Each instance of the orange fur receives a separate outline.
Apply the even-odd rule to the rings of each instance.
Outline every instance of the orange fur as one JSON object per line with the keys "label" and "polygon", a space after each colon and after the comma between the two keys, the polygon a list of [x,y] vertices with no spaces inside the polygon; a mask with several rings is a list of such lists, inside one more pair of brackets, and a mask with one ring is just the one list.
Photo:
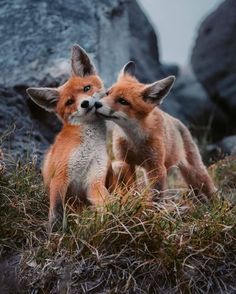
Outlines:
{"label": "orange fur", "polygon": [[[76,107],[80,100],[85,99],[83,98],[91,96],[95,93],[101,90],[103,86],[102,80],[96,75],[92,75],[90,76],[81,77],[73,76],[62,86],[60,87],[59,88],[60,97],[57,104],[56,111],[63,120],[63,123],[67,121],[69,115],[75,111],[76,111]],[[77,100],[77,103],[75,103],[69,107],[65,107],[65,104],[68,98],[69,97],[70,97]],[[90,85],[92,86],[90,90],[84,94],[83,89],[86,85]]]}
{"label": "orange fur", "polygon": [[[95,206],[99,206],[103,204],[109,194],[108,189],[113,183],[113,176],[111,166],[106,150],[106,135],[105,122],[101,123],[91,111],[92,107],[82,106],[82,102],[93,103],[94,98],[93,95],[103,89],[103,84],[85,51],[77,45],[75,45],[72,54],[72,75],[66,83],[56,89],[48,88],[29,88],[27,91],[30,96],[37,104],[46,109],[56,113],[63,123],[63,128],[56,137],[54,143],[50,148],[45,157],[42,171],[44,184],[48,192],[50,201],[49,216],[50,230],[52,226],[63,211],[65,203],[65,198],[78,197],[80,201],[88,202]],[[93,141],[95,134],[103,157],[101,158],[98,153],[94,154],[99,156],[93,159],[92,154]],[[102,169],[93,172],[91,167],[94,162]],[[87,176],[86,172],[90,173]]]}
{"label": "orange fur", "polygon": [[[178,166],[187,184],[198,191],[202,191],[206,196],[210,197],[216,190],[212,180],[209,175],[202,161],[197,147],[193,140],[189,131],[181,122],[163,111],[158,107],[159,101],[167,94],[169,90],[163,95],[166,86],[167,80],[161,80],[153,91],[154,85],[146,85],[141,83],[134,77],[127,73],[123,72],[116,83],[110,88],[105,97],[100,100],[97,108],[97,112],[104,117],[115,122],[119,126],[115,127],[113,139],[113,149],[116,160],[124,161],[132,172],[137,164],[145,168],[151,185],[154,188],[162,191],[166,189],[167,169],[174,165]],[[120,101],[121,98],[126,101]],[[172,85],[174,78],[169,77],[172,78]]]}
{"label": "orange fur", "polygon": [[[77,104],[81,101],[80,100],[85,98],[83,91],[83,87],[87,85],[92,85],[92,89],[85,94],[89,97],[98,91],[102,89],[102,83],[99,77],[95,76],[90,77],[72,77],[62,86],[59,89],[60,96],[57,105],[56,111],[62,119],[64,124],[62,129],[56,138],[54,143],[46,155],[42,171],[45,185],[49,192],[50,200],[49,218],[51,223],[54,220],[54,215],[58,213],[56,210],[60,209],[59,205],[64,206],[65,199],[76,195],[70,194],[68,174],[67,172],[68,168],[69,157],[73,149],[78,146],[83,142],[83,134],[81,130],[81,126],[75,126],[67,123],[68,116],[75,111],[76,104],[66,107],[64,106],[68,97],[75,97]],[[98,188],[99,185],[105,187],[105,179],[103,178],[99,184],[91,184],[92,186],[88,192],[80,190],[71,190],[78,195],[80,200],[88,200],[95,205],[101,205],[103,201],[108,195],[107,189]],[[86,195],[91,195],[89,199]]]}

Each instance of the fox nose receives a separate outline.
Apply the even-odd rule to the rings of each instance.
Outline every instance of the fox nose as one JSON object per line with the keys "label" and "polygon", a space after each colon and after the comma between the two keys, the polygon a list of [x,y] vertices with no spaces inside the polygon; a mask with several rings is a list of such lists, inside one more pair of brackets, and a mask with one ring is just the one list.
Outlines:
{"label": "fox nose", "polygon": [[96,101],[95,104],[95,108],[97,109],[102,107],[103,106],[101,102]]}
{"label": "fox nose", "polygon": [[83,102],[82,100],[81,107],[84,108],[88,108],[89,106],[89,101],[88,100],[84,100]]}

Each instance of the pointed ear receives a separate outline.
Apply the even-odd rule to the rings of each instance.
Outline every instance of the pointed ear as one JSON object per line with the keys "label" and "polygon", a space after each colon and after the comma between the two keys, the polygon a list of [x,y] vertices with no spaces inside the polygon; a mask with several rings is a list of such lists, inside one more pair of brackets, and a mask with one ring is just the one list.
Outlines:
{"label": "pointed ear", "polygon": [[121,71],[119,75],[119,78],[127,74],[132,75],[130,76],[134,76],[135,74],[135,63],[133,61],[130,61],[126,64],[125,64]]}
{"label": "pointed ear", "polygon": [[39,106],[50,112],[51,112],[55,111],[56,107],[59,97],[59,92],[57,89],[49,88],[28,88],[26,91],[30,98]]}
{"label": "pointed ear", "polygon": [[142,94],[143,100],[145,101],[159,105],[163,102],[164,98],[167,96],[171,89],[173,85],[175,80],[175,76],[170,76],[166,78],[165,78],[154,83],[150,85],[146,86]]}
{"label": "pointed ear", "polygon": [[96,69],[85,50],[78,45],[77,44],[73,46],[72,51],[71,61],[72,71],[72,75],[82,77],[96,74]]}

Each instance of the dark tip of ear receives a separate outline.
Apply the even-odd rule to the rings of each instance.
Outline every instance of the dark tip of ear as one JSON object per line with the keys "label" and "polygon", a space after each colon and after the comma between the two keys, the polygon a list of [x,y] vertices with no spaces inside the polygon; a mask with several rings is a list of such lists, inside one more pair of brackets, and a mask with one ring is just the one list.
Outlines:
{"label": "dark tip of ear", "polygon": [[123,69],[123,73],[126,74],[126,73],[133,76],[135,74],[135,70],[136,66],[134,62],[133,61],[129,61],[124,67]]}
{"label": "dark tip of ear", "polygon": [[36,91],[34,88],[28,88],[27,87],[26,92],[29,96],[33,96]]}
{"label": "dark tip of ear", "polygon": [[74,55],[78,55],[78,56],[82,53],[86,54],[86,52],[80,45],[76,44],[74,44],[72,48],[72,58]]}
{"label": "dark tip of ear", "polygon": [[83,77],[83,76],[88,75],[96,74],[96,69],[89,57],[86,51],[80,45],[76,44],[72,47],[71,65],[72,67],[72,74],[75,75]]}
{"label": "dark tip of ear", "polygon": [[175,82],[176,78],[174,75],[170,75],[172,76],[168,76],[169,81],[173,83]]}

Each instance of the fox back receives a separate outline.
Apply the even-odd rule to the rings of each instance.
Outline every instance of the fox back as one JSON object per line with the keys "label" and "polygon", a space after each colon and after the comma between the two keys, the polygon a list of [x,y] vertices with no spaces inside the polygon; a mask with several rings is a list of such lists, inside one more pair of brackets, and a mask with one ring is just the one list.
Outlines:
{"label": "fox back", "polygon": [[138,165],[142,166],[146,169],[150,182],[155,182],[154,187],[159,190],[166,189],[166,181],[167,169],[175,165],[179,167],[187,183],[198,190],[203,190],[208,197],[215,191],[214,185],[203,164],[197,147],[193,140],[189,131],[179,120],[162,111],[159,107],[163,100],[168,94],[174,83],[175,77],[171,76],[147,85],[139,82],[134,75],[135,66],[133,62],[129,62],[124,67],[120,74],[116,83],[109,89],[104,97],[99,101],[95,103],[96,111],[100,116],[113,121],[119,126],[115,128],[114,135],[114,152],[116,159],[127,163],[130,169],[134,170],[133,166]]}

